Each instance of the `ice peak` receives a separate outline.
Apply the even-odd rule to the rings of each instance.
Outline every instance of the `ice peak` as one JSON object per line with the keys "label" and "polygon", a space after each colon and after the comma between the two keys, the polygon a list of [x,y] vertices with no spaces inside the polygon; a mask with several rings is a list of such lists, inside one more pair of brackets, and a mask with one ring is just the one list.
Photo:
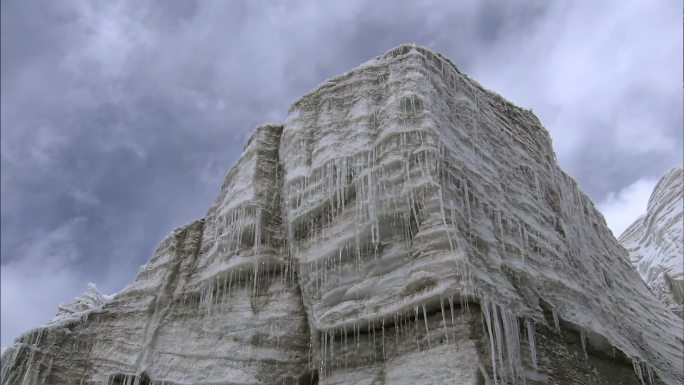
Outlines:
{"label": "ice peak", "polygon": [[70,303],[59,305],[56,316],[49,323],[54,323],[68,319],[78,317],[86,312],[102,306],[113,297],[104,295],[97,289],[96,283],[89,282],[84,292],[81,296],[77,297]]}

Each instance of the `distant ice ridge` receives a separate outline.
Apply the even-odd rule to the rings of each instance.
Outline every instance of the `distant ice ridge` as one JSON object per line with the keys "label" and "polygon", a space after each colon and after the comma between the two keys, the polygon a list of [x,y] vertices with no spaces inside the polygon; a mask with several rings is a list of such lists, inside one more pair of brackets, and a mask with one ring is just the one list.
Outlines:
{"label": "distant ice ridge", "polygon": [[675,313],[684,318],[684,175],[682,167],[675,167],[662,177],[656,186],[649,200],[647,212],[630,225],[619,238],[620,243],[628,250],[630,260],[642,277],[658,298],[670,307]]}
{"label": "distant ice ridge", "polygon": [[100,308],[110,300],[112,299],[114,295],[104,295],[100,293],[94,283],[91,282],[87,284],[87,289],[81,296],[77,297],[70,303],[59,305],[57,314],[48,324],[52,324],[81,317],[95,309]]}

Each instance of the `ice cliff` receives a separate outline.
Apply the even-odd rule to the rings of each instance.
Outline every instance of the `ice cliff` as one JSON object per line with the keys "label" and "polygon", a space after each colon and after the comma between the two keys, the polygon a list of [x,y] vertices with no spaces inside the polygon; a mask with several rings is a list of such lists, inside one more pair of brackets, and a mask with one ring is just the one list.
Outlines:
{"label": "ice cliff", "polygon": [[558,167],[548,133],[532,113],[515,106],[471,80],[445,58],[424,48],[403,45],[323,84],[292,104],[284,124],[257,127],[205,217],[174,231],[159,247],[134,281],[101,307],[82,317],[26,332],[3,356],[1,384],[559,384],[679,384],[684,382],[681,320],[654,298],[595,208],[573,180]]}
{"label": "ice cliff", "polygon": [[680,167],[676,167],[663,176],[655,188],[648,202],[647,213],[638,218],[619,238],[620,243],[628,250],[630,260],[657,297],[684,319],[684,170]]}

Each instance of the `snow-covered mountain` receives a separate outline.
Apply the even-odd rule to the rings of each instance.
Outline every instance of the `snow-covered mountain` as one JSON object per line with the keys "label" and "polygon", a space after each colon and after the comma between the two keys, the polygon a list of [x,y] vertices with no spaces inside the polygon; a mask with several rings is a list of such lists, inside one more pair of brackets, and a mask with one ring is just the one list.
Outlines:
{"label": "snow-covered mountain", "polygon": [[684,318],[684,171],[682,167],[676,167],[663,176],[656,186],[648,202],[647,212],[630,225],[619,238],[620,243],[628,250],[630,260],[642,277],[658,298],[668,305],[677,314]]}
{"label": "snow-covered mountain", "polygon": [[515,106],[462,74],[449,60],[424,48],[404,44],[315,88],[293,104],[284,123],[257,127],[205,217],[180,228],[164,239],[136,279],[109,301],[81,316],[24,333],[2,357],[1,384],[383,384],[674,385],[683,383],[681,321],[651,294],[591,201],[557,165],[549,135],[532,112]]}

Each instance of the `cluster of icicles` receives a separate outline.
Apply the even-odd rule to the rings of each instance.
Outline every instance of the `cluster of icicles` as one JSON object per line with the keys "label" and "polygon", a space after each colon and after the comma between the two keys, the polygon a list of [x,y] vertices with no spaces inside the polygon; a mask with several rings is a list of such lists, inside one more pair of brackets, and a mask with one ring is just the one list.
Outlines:
{"label": "cluster of icicles", "polygon": [[[458,350],[459,338],[456,334],[458,312],[461,316],[470,315],[469,303],[462,298],[460,304],[452,296],[446,299],[440,298],[441,325],[431,328],[428,319],[430,315],[424,303],[414,306],[413,310],[405,309],[386,322],[385,318],[353,322],[350,327],[352,338],[349,337],[350,330],[346,327],[321,332],[318,368],[323,378],[342,368],[347,369],[350,357],[363,357],[364,352],[372,351],[372,355],[364,363],[370,367],[381,358],[383,362],[392,358],[392,349],[388,346],[390,342],[394,342],[393,349],[398,349],[401,343],[414,338],[418,351],[431,349],[442,344],[451,345]],[[509,310],[484,298],[480,305],[483,329],[490,343],[491,361],[494,377],[494,385],[525,384],[522,351],[523,341],[519,319]],[[525,333],[532,366],[536,374],[538,370],[534,323],[525,319]],[[583,336],[582,345],[586,356],[586,341]],[[312,345],[310,357],[315,358],[315,349]],[[558,323],[557,314],[554,310],[554,321]],[[652,380],[652,373],[648,371],[652,381],[647,384],[656,384]],[[556,323],[556,330],[560,333],[560,326]],[[455,304],[463,308],[455,310]],[[362,338],[362,334],[366,337],[367,342]],[[635,365],[635,370],[641,369]]]}
{"label": "cluster of icicles", "polygon": [[165,381],[152,381],[140,375],[113,375],[108,377],[106,385],[165,385],[168,383]]}
{"label": "cluster of icicles", "polygon": [[406,348],[411,349],[409,345],[415,342],[417,351],[428,350],[441,345],[449,345],[458,351],[459,347],[459,333],[464,331],[458,327],[467,322],[463,318],[472,316],[467,303],[452,296],[440,299],[441,324],[428,320],[433,316],[438,318],[435,311],[429,310],[425,303],[416,305],[411,309],[407,307],[388,318],[358,320],[346,325],[320,332],[318,346],[310,345],[310,366],[316,366],[322,378],[326,378],[339,369],[370,367],[381,361],[387,361],[400,354],[406,342]]}
{"label": "cluster of icicles", "polygon": [[229,304],[230,296],[244,296],[252,298],[267,294],[272,283],[277,281],[279,290],[284,291],[294,282],[291,268],[284,264],[275,264],[269,265],[263,262],[246,267],[235,268],[218,275],[200,291],[199,295],[191,293],[185,293],[178,299],[182,309],[190,310],[189,314],[200,313],[206,316],[213,314],[223,306]]}
{"label": "cluster of icicles", "polygon": [[258,253],[260,245],[265,241],[262,238],[262,208],[258,206],[248,205],[241,205],[227,214],[219,217],[215,220],[213,237],[217,246],[222,254],[227,255],[236,255],[246,248],[251,248],[254,254]]}

